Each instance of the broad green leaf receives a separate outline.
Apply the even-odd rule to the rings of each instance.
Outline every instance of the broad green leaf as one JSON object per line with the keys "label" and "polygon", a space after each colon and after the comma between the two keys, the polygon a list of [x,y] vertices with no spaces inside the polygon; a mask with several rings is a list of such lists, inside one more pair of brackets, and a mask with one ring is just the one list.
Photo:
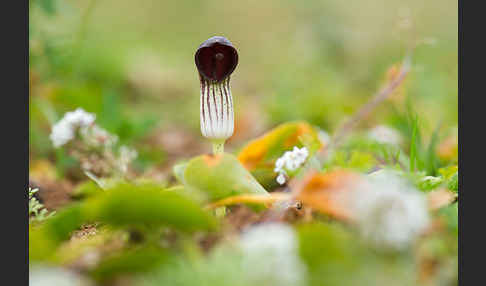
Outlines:
{"label": "broad green leaf", "polygon": [[359,255],[356,242],[350,234],[337,225],[314,223],[315,224],[303,225],[298,228],[299,244],[299,250],[301,258],[307,266],[309,270],[310,285],[349,285],[352,278],[344,274],[354,273],[359,265],[361,257]]}
{"label": "broad green leaf", "polygon": [[212,229],[215,225],[212,216],[208,213],[202,210],[198,203],[179,193],[172,191],[168,191],[155,185],[149,185],[139,186],[128,184],[121,184],[111,189],[106,190],[105,194],[96,197],[90,200],[85,206],[89,218],[114,225],[137,225],[141,224],[160,225],[165,225],[177,228],[183,230]]}
{"label": "broad green leaf", "polygon": [[103,189],[97,185],[94,181],[90,180],[88,181],[83,182],[77,186],[76,187],[71,194],[72,197],[76,199],[81,199],[90,197],[103,193]]}
{"label": "broad green leaf", "polygon": [[29,258],[32,260],[45,260],[50,258],[54,251],[61,242],[69,238],[70,233],[80,227],[85,219],[81,203],[72,205],[72,206],[60,211],[54,216],[43,224],[37,227],[29,227]]}
{"label": "broad green leaf", "polygon": [[92,233],[74,237],[74,238],[61,244],[55,251],[52,251],[52,262],[58,264],[67,265],[78,262],[86,253],[92,251],[97,248],[101,248],[107,245],[115,244],[125,240],[124,231],[114,231],[110,226],[104,225],[96,225],[96,231]]}
{"label": "broad green leaf", "polygon": [[154,247],[145,247],[139,248],[131,249],[117,253],[106,258],[90,273],[97,281],[104,281],[121,274],[134,274],[148,271],[167,260],[168,254],[163,249]]}
{"label": "broad green leaf", "polygon": [[76,203],[60,211],[51,219],[46,222],[44,227],[48,234],[54,241],[59,242],[63,241],[69,238],[70,233],[80,227],[83,223],[88,222],[85,215],[84,208],[84,204]]}
{"label": "broad green leaf", "polygon": [[48,258],[55,249],[57,247],[57,243],[49,236],[45,229],[44,225],[36,227],[29,226],[29,262],[44,260]]}
{"label": "broad green leaf", "polygon": [[262,187],[254,177],[241,164],[232,154],[225,154],[219,155],[202,155],[194,158],[188,162],[184,172],[184,178],[185,186],[191,190],[200,191],[206,193],[208,201],[213,201],[235,195],[247,193],[262,194],[267,194],[266,190]]}
{"label": "broad green leaf", "polygon": [[309,156],[312,156],[322,145],[318,137],[317,131],[309,124],[302,121],[292,122],[282,124],[246,145],[241,151],[238,156],[238,160],[242,163],[245,168],[249,170],[264,187],[269,188],[273,188],[277,186],[274,178],[278,175],[273,172],[275,161],[287,151],[292,150],[293,146],[301,147],[306,146],[309,151]]}
{"label": "broad green leaf", "polygon": [[180,183],[184,183],[184,172],[187,166],[187,162],[183,162],[178,164],[177,164],[173,166],[173,171],[174,175],[176,178]]}
{"label": "broad green leaf", "polygon": [[216,226],[214,218],[200,207],[198,203],[188,197],[176,191],[165,190],[153,184],[139,186],[124,183],[105,191],[101,194],[90,198],[82,202],[71,205],[60,211],[49,220],[37,228],[31,229],[29,241],[30,247],[37,249],[32,252],[33,259],[40,259],[45,257],[62,242],[68,239],[71,233],[85,223],[94,222],[100,222],[116,226],[138,226],[142,225],[159,226],[167,226],[186,231],[201,230],[211,230]]}
{"label": "broad green leaf", "polygon": [[[411,264],[409,258],[387,253],[374,251],[367,247],[348,229],[339,224],[319,223],[313,223],[298,227],[299,243],[299,249],[302,260],[306,263],[309,273],[309,281],[308,285],[341,285],[345,286],[360,285],[416,285],[416,277],[413,273],[415,265]],[[398,280],[399,284],[394,282]]]}

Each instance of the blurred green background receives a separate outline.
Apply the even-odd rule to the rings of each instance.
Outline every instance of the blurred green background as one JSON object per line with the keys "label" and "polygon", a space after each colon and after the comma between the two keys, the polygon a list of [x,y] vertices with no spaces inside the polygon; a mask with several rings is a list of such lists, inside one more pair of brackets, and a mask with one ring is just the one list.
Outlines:
{"label": "blurred green background", "polygon": [[388,69],[403,60],[408,51],[412,50],[412,70],[403,86],[394,96],[379,107],[359,128],[367,128],[381,123],[400,128],[400,116],[410,107],[419,115],[423,137],[428,138],[439,125],[444,130],[457,127],[457,55],[458,51],[457,0],[406,1],[391,0],[347,1],[282,1],[272,0],[228,1],[85,0],[79,1],[31,0],[29,13],[30,63],[30,163],[40,159],[50,159],[62,170],[74,163],[59,150],[54,150],[48,137],[51,127],[65,112],[80,107],[97,114],[97,122],[109,131],[118,135],[122,142],[133,146],[138,150],[137,169],[144,170],[149,166],[163,164],[172,158],[182,158],[210,150],[210,145],[199,133],[199,81],[193,55],[200,43],[213,35],[226,36],[238,50],[240,59],[231,81],[235,107],[236,131],[227,148],[234,151],[248,140],[285,121],[303,119],[331,133],[348,118],[384,84]]}

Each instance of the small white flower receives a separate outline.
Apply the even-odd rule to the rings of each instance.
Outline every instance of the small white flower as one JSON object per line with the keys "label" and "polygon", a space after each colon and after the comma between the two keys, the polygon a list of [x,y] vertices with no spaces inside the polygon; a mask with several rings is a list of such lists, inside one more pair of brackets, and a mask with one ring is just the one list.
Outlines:
{"label": "small white flower", "polygon": [[74,111],[66,113],[61,120],[56,123],[52,128],[50,136],[51,141],[56,148],[61,146],[67,143],[74,138],[76,131],[80,128],[88,127],[93,124],[96,118],[94,114],[86,112],[81,108],[79,108]]}
{"label": "small white flower", "polygon": [[294,231],[289,225],[281,223],[267,223],[251,227],[242,234],[240,241],[240,245],[243,251],[243,270],[248,271],[248,275],[253,280],[255,285],[305,285],[307,271],[305,266],[300,259],[298,252],[298,241]]}
{"label": "small white flower", "polygon": [[285,162],[284,158],[280,158],[276,160],[275,165],[274,172],[279,173],[284,172],[283,168],[285,163]]}
{"label": "small white flower", "polygon": [[65,121],[60,121],[53,126],[50,136],[50,138],[55,148],[62,146],[74,138],[75,133],[71,125],[69,124]]}
{"label": "small white flower", "polygon": [[299,165],[303,164],[307,158],[309,154],[307,148],[304,147],[300,149],[296,147],[294,147],[293,151],[294,159],[298,164]]}
{"label": "small white flower", "polygon": [[281,185],[282,185],[286,182],[286,178],[284,174],[282,173],[281,173],[277,176],[276,180],[278,184],[279,183]]}
{"label": "small white flower", "polygon": [[72,125],[81,127],[90,125],[95,121],[96,117],[96,115],[85,111],[81,108],[77,108],[75,111],[66,113],[63,119],[70,123]]}
{"label": "small white flower", "polygon": [[275,164],[274,173],[278,173],[277,180],[278,184],[284,184],[286,180],[286,171],[294,171],[303,165],[308,157],[309,153],[306,147],[299,148],[295,146],[292,151],[286,151],[281,157],[276,160]]}
{"label": "small white flower", "polygon": [[383,144],[387,144],[396,145],[400,144],[402,140],[402,137],[398,131],[394,129],[387,126],[382,125],[378,125],[370,130],[368,133],[369,138]]}
{"label": "small white flower", "polygon": [[288,153],[287,154],[288,150],[285,155],[284,155],[286,159],[285,168],[290,171],[292,171],[298,168],[299,166],[300,161],[298,159],[294,154],[295,153]]}

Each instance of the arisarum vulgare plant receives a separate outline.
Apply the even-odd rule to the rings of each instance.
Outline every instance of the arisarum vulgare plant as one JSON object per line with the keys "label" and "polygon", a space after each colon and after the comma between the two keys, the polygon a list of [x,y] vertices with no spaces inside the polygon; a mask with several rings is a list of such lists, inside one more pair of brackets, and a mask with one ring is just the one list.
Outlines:
{"label": "arisarum vulgare plant", "polygon": [[213,143],[213,153],[219,154],[224,152],[224,143],[228,138],[232,136],[234,129],[234,122],[233,101],[230,86],[230,76],[238,64],[238,53],[229,40],[224,37],[218,36],[210,38],[201,44],[197,50],[195,56],[195,63],[199,73],[200,81],[200,121],[201,131],[204,137],[209,138]]}

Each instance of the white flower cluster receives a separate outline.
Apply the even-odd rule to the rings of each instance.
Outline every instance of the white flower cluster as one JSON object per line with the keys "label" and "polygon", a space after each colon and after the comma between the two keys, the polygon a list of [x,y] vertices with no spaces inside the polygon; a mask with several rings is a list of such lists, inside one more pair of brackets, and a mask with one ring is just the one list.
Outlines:
{"label": "white flower cluster", "polygon": [[129,165],[137,156],[137,152],[126,146],[121,146],[117,148],[118,137],[102,128],[95,123],[96,115],[83,110],[81,107],[74,111],[66,113],[62,119],[53,126],[50,138],[53,144],[56,148],[60,147],[71,141],[76,144],[68,145],[68,151],[70,155],[77,158],[80,162],[82,168],[89,177],[97,182],[102,182],[97,176],[126,175]]}
{"label": "white flower cluster", "polygon": [[368,133],[368,137],[371,139],[383,144],[387,144],[396,145],[400,144],[402,141],[402,137],[398,131],[394,129],[387,126],[382,125],[378,125],[371,129]]}
{"label": "white flower cluster", "polygon": [[87,145],[97,147],[102,147],[109,148],[115,145],[118,141],[118,137],[115,135],[110,133],[104,129],[93,123],[89,128],[82,128],[80,131]]}
{"label": "white flower cluster", "polygon": [[119,167],[122,173],[124,173],[128,170],[128,166],[133,160],[137,158],[138,154],[137,151],[124,145],[120,147],[119,152],[119,156],[118,160],[119,164]]}
{"label": "white flower cluster", "polygon": [[298,252],[298,242],[294,230],[289,225],[281,223],[266,223],[251,227],[241,235],[240,246],[243,251],[243,270],[248,271],[254,285],[305,285],[307,273],[306,265],[301,261]]}
{"label": "white flower cluster", "polygon": [[292,151],[286,151],[283,156],[277,159],[275,165],[274,172],[279,173],[276,179],[279,184],[285,184],[286,180],[287,171],[293,171],[299,168],[306,160],[309,154],[309,153],[306,147],[299,148],[295,146]]}
{"label": "white flower cluster", "polygon": [[81,108],[79,108],[74,111],[66,113],[62,119],[53,126],[50,136],[51,141],[56,148],[61,146],[67,143],[75,137],[76,131],[81,128],[85,128],[93,124],[96,118],[94,114],[86,112]]}
{"label": "white flower cluster", "polygon": [[356,220],[358,228],[365,238],[380,247],[400,250],[404,249],[418,237],[425,229],[428,225],[429,221],[429,217],[425,197],[410,184],[390,171],[380,170],[369,176],[369,184],[357,190],[350,195],[350,205],[353,216]]}

